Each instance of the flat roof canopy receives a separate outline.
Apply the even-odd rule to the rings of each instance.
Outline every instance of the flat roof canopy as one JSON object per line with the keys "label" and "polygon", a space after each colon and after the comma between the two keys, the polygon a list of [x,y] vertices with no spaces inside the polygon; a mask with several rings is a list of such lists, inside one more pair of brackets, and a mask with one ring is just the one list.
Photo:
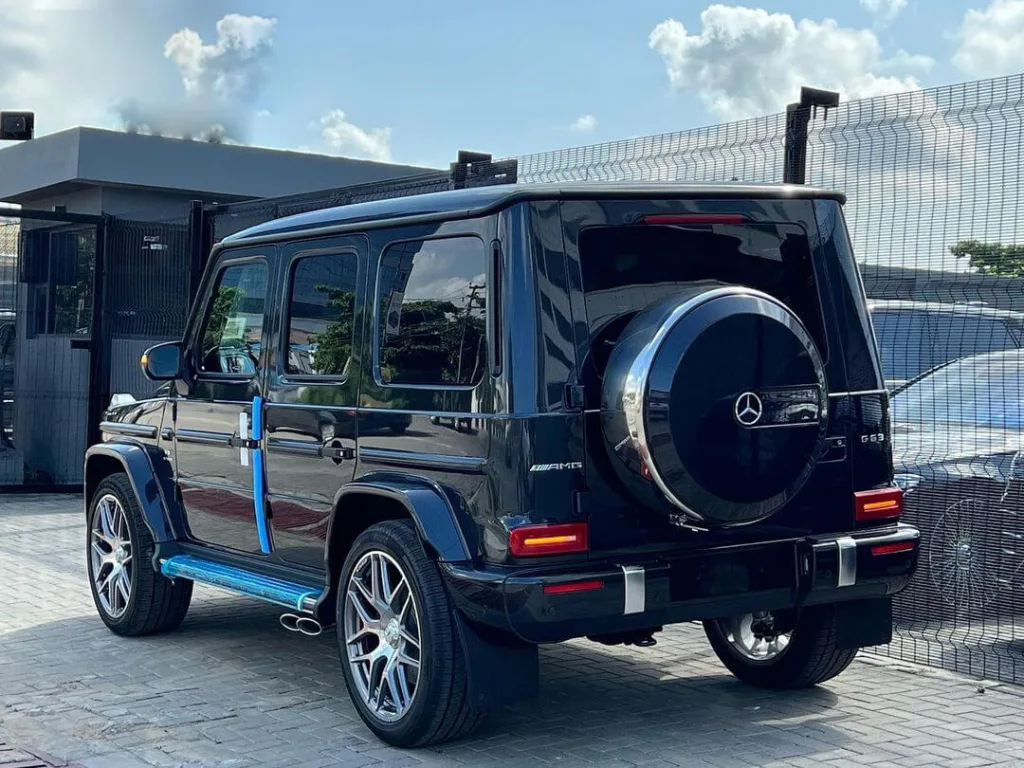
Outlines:
{"label": "flat roof canopy", "polygon": [[307,153],[176,139],[90,128],[75,128],[8,146],[0,151],[0,201],[28,205],[34,201],[97,186],[133,187],[195,194],[200,197],[215,197],[227,201],[294,194],[426,173],[439,169],[392,164]]}

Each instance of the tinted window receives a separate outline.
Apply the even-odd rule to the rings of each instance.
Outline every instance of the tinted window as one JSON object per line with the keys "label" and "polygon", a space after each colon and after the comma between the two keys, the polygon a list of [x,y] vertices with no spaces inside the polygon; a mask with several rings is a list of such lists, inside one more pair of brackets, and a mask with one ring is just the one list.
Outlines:
{"label": "tinted window", "polygon": [[988,352],[1016,348],[1017,344],[1003,320],[955,313],[935,313],[931,317],[933,344],[933,353],[932,364],[936,365],[961,357]]}
{"label": "tinted window", "polygon": [[581,234],[580,251],[588,320],[596,335],[591,340],[599,371],[603,369],[615,340],[631,317],[649,304],[678,292],[682,286],[696,281],[713,280],[756,288],[784,302],[799,316],[816,341],[823,359],[826,355],[826,343],[810,248],[804,230],[792,225],[747,225],[686,227],[643,225],[586,228]]}
{"label": "tinted window", "polygon": [[379,278],[379,303],[380,375],[385,383],[397,385],[474,385],[481,380],[486,369],[487,354],[485,326],[486,300],[486,256],[482,241],[473,236],[402,243],[387,248],[382,256]]}
{"label": "tinted window", "polygon": [[[983,426],[1019,429],[1024,423],[1024,378],[1022,374],[1024,359],[1017,353],[1008,353],[964,358],[928,374],[894,397],[892,402],[893,418],[898,421],[924,423],[929,422],[971,424]],[[984,434],[973,437],[977,441],[988,439]]]}
{"label": "tinted window", "polygon": [[886,380],[906,380],[914,377],[931,366],[928,335],[927,316],[921,312],[890,310],[874,310],[871,315],[872,322],[879,348],[884,376]]}
{"label": "tinted window", "polygon": [[351,354],[354,325],[355,294],[357,281],[357,259],[355,255],[343,253],[306,257],[298,260],[294,268],[289,301],[289,330],[286,369],[291,374],[338,376],[347,375]]}
{"label": "tinted window", "polygon": [[207,310],[200,336],[200,371],[211,373],[250,374],[255,372],[259,358],[264,316],[264,304],[267,282],[267,268],[264,261],[228,266],[219,275],[216,287]]}

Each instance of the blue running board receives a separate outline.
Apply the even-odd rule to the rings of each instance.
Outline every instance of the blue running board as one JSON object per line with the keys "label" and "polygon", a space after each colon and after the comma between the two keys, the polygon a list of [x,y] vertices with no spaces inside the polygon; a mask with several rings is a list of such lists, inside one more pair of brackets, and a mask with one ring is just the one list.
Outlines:
{"label": "blue running board", "polygon": [[259,575],[246,570],[201,559],[190,555],[178,555],[162,561],[160,569],[163,575],[172,578],[182,578],[252,597],[297,611],[311,612],[313,606],[323,590]]}

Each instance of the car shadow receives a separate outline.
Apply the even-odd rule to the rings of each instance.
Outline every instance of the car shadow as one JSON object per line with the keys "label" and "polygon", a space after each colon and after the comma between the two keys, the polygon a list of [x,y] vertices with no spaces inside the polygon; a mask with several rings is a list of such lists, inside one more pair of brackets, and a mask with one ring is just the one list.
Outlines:
{"label": "car shadow", "polygon": [[[289,632],[277,623],[280,611],[271,606],[204,590],[198,594],[182,627],[173,633],[142,638],[119,638],[108,632],[95,614],[42,624],[0,636],[0,652],[14,669],[33,664],[39,667],[32,679],[30,695],[52,689],[66,710],[96,711],[95,701],[103,700],[104,724],[89,744],[108,750],[125,737],[130,748],[138,748],[139,729],[162,728],[166,740],[177,726],[188,726],[217,743],[231,738],[230,727],[262,734],[260,723],[279,723],[291,707],[302,724],[315,711],[315,721],[330,730],[335,744],[359,751],[382,748],[360,724],[343,682],[333,628],[314,638]],[[652,761],[683,751],[722,758],[741,753],[768,755],[778,759],[814,756],[824,751],[840,749],[850,736],[829,724],[838,697],[826,687],[780,694],[751,688],[737,682],[717,663],[698,626],[683,626],[657,636],[672,639],[649,649],[611,648],[579,640],[542,648],[540,696],[494,712],[481,730],[465,740],[419,752],[442,760],[480,764],[514,749],[543,751],[543,760],[635,761],[640,753]],[[25,691],[16,682],[0,695],[0,712]],[[72,719],[56,718],[46,727],[59,729]],[[76,722],[78,738],[90,728]],[[40,667],[41,658],[55,660]]]}

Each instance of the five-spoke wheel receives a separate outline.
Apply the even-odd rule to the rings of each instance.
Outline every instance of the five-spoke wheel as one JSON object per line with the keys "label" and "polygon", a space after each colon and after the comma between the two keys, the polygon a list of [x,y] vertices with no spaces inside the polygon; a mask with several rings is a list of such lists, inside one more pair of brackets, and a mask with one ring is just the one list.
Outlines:
{"label": "five-spoke wheel", "polygon": [[119,619],[127,611],[132,589],[132,544],[127,517],[123,505],[113,493],[104,493],[96,502],[97,509],[92,522],[90,540],[90,551],[93,586],[102,610],[112,619]]}

